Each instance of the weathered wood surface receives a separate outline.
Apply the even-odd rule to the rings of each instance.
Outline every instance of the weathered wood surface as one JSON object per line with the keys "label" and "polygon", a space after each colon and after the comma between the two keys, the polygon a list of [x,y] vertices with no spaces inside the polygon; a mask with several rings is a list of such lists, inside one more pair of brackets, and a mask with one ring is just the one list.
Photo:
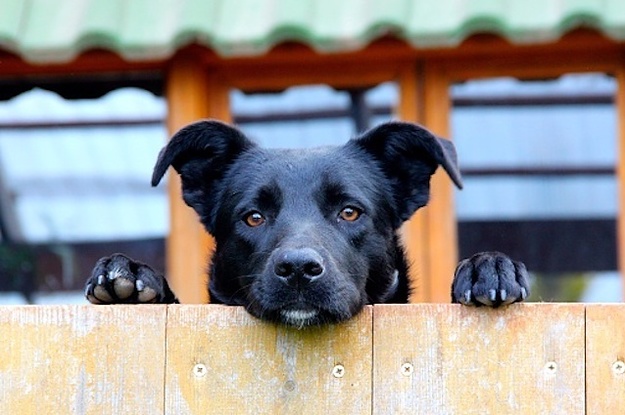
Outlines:
{"label": "weathered wood surface", "polygon": [[425,304],[416,307],[399,305],[376,307],[374,323],[374,376],[375,382],[374,413],[385,414],[491,414],[584,414],[584,305],[554,305],[532,304],[511,306],[506,310],[478,309],[449,305]]}
{"label": "weathered wood surface", "polygon": [[499,310],[442,304],[368,306],[357,318],[339,325],[300,330],[264,323],[248,315],[242,308],[204,305],[129,306],[0,306],[0,414],[205,414],[209,413],[384,414],[605,414],[622,413],[625,401],[625,305],[545,304],[516,305]]}
{"label": "weathered wood surface", "polygon": [[217,309],[206,307],[179,306],[170,308],[168,322],[166,408],[170,414],[224,414],[233,412],[255,414],[296,414],[301,413],[336,414],[356,414],[371,413],[372,336],[371,329],[371,307],[352,321],[331,327],[300,330],[265,324],[251,317],[241,308],[222,306]]}
{"label": "weathered wood surface", "polygon": [[0,310],[0,414],[94,414],[163,414],[164,387],[166,306],[131,306],[2,306]]}
{"label": "weathered wood surface", "polygon": [[587,308],[586,354],[587,414],[625,414],[625,308],[621,305],[598,305]]}

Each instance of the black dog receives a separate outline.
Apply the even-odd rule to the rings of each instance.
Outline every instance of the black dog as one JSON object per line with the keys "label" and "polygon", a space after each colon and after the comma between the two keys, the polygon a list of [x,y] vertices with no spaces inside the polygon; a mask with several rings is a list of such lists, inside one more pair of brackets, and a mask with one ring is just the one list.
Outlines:
{"label": "black dog", "polygon": [[[199,121],[180,130],[160,153],[151,182],[157,186],[170,164],[181,175],[184,201],[198,213],[203,226],[215,237],[216,245],[210,271],[210,297],[213,303],[243,306],[254,316],[298,327],[338,322],[354,316],[367,303],[407,303],[409,294],[408,267],[397,233],[403,222],[428,201],[430,177],[440,164],[457,186],[462,186],[452,142],[438,138],[423,128],[413,124],[396,122],[381,125],[342,146],[307,150],[268,150],[259,148],[237,129],[216,121]],[[529,291],[525,266],[499,253],[481,253],[461,262],[456,271],[452,288],[452,301],[465,304],[497,306],[524,300]],[[94,304],[125,303],[176,303],[177,299],[164,278],[146,265],[117,254],[99,261],[86,285],[86,297]]]}

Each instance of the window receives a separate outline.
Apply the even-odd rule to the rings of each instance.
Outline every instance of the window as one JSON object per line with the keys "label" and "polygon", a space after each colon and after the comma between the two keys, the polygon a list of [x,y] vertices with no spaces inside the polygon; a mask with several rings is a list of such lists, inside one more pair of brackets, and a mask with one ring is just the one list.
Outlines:
{"label": "window", "polygon": [[452,130],[465,180],[465,189],[456,194],[459,229],[460,255],[464,257],[481,250],[500,250],[524,261],[535,276],[533,299],[549,301],[621,301],[621,292],[616,260],[617,183],[615,178],[617,121],[613,100],[616,88],[615,79],[603,74],[570,74],[554,80],[528,81],[502,78],[467,82],[453,87]]}

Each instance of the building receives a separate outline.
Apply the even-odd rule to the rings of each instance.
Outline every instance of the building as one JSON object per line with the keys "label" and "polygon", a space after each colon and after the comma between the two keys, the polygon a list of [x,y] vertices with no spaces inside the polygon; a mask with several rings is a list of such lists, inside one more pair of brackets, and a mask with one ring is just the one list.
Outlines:
{"label": "building", "polygon": [[[8,138],[2,144],[3,213],[8,227],[4,233],[27,241],[54,242],[134,239],[140,230],[146,239],[159,238],[167,229],[167,272],[175,289],[186,302],[203,302],[203,271],[211,241],[199,228],[193,212],[181,202],[176,178],[171,176],[169,191],[146,188],[151,162],[168,133],[202,116],[236,121],[268,145],[307,145],[306,135],[345,139],[365,124],[393,116],[422,123],[440,135],[453,137],[466,161],[467,191],[456,195],[448,180],[440,174],[434,178],[432,203],[405,227],[406,243],[415,266],[416,301],[447,301],[452,272],[463,245],[480,245],[480,240],[461,237],[504,232],[499,246],[541,259],[544,273],[561,272],[560,264],[572,265],[564,271],[589,271],[571,263],[570,258],[591,258],[603,269],[618,268],[625,251],[616,241],[624,228],[622,212],[623,181],[618,143],[623,139],[625,7],[616,2],[541,2],[539,7],[501,3],[404,1],[393,2],[351,2],[251,0],[245,4],[222,1],[164,1],[147,15],[135,2],[66,1],[59,7],[41,0],[28,9],[22,1],[10,0],[0,7],[0,98],[6,100],[38,87],[72,100],[105,96],[111,103],[114,122],[85,110],[84,119],[74,119],[73,134],[57,125],[64,115],[53,111],[60,98],[40,92],[43,117],[34,121],[18,107],[34,91],[4,104],[0,112],[0,134]],[[27,181],[38,171],[51,178],[55,170],[62,176],[55,182],[67,197],[90,192],[83,205],[57,199]],[[65,204],[66,223],[78,225],[78,218],[101,217],[97,225],[65,234],[71,227],[40,214],[20,222],[19,214],[40,212],[43,205],[52,212],[55,203]],[[135,215],[115,211],[127,202],[108,195],[96,202],[98,185],[135,199]],[[552,245],[530,244],[541,252],[531,253],[516,242],[540,233],[560,235],[572,235],[557,237]],[[498,148],[491,159],[478,149],[496,146],[532,123],[528,140]],[[114,161],[125,167],[115,173],[113,164],[97,161],[114,147],[132,142]],[[590,253],[570,252],[562,241],[585,240],[598,233],[597,241],[576,246],[596,248]],[[88,144],[80,141],[80,123],[99,130]],[[148,90],[115,102],[127,87]],[[508,184],[521,176],[522,191]],[[487,107],[496,110],[475,117],[475,111]],[[294,130],[291,119],[308,119]],[[559,116],[573,129],[555,125]],[[288,89],[292,87],[321,84],[327,87]],[[127,128],[132,140],[119,133],[119,127]],[[476,229],[486,221],[498,227]],[[9,203],[16,193],[22,206]],[[547,227],[544,218],[561,220]],[[591,73],[582,78],[561,75]],[[539,192],[548,198],[525,196]],[[164,197],[170,201],[169,209],[161,203]],[[170,216],[170,227],[161,219]],[[109,224],[123,222],[116,230]]]}

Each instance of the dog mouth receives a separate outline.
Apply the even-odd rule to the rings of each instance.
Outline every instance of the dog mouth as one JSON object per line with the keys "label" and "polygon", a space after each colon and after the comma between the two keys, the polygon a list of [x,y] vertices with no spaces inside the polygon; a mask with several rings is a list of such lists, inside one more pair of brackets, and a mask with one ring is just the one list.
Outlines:
{"label": "dog mouth", "polygon": [[311,325],[317,322],[317,319],[319,315],[319,310],[306,308],[308,309],[286,309],[280,310],[280,315],[281,319],[285,324],[296,327],[301,328]]}

